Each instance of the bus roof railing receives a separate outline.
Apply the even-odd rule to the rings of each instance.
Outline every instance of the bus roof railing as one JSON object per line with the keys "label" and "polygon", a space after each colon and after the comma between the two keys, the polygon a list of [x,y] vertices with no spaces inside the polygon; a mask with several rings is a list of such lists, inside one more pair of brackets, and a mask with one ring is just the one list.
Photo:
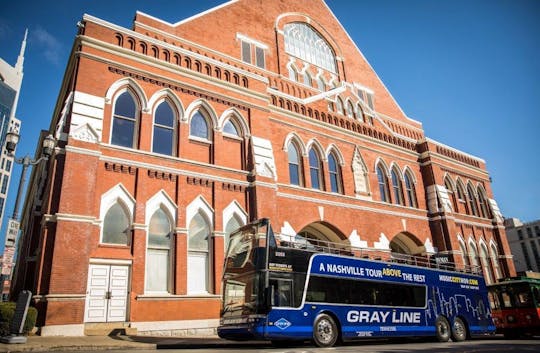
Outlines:
{"label": "bus roof railing", "polygon": [[478,275],[482,275],[482,270],[480,266],[470,265],[459,265],[444,258],[431,255],[419,256],[393,252],[390,250],[385,250],[370,248],[360,248],[345,244],[310,238],[306,238],[299,235],[293,237],[285,235],[277,236],[278,243],[280,247],[299,249],[307,251],[342,255],[356,257],[370,260],[403,264],[414,266],[466,273]]}

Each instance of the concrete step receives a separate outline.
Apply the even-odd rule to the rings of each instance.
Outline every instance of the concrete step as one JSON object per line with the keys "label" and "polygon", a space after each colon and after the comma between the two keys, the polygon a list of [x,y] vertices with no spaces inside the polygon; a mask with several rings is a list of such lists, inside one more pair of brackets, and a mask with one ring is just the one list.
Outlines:
{"label": "concrete step", "polygon": [[137,328],[130,327],[130,323],[119,322],[117,323],[89,323],[85,324],[84,334],[87,336],[114,336],[133,335],[137,335]]}

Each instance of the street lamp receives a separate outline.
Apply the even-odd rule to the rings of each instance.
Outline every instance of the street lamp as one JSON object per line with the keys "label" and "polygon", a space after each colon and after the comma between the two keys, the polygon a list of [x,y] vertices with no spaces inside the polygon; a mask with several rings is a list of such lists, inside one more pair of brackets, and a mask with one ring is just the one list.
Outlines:
{"label": "street lamp", "polygon": [[13,156],[15,162],[22,165],[22,170],[12,217],[16,221],[18,221],[19,215],[18,208],[24,185],[26,181],[26,174],[28,166],[38,164],[44,160],[47,160],[52,154],[56,144],[56,139],[50,134],[43,139],[42,148],[42,156],[36,160],[31,159],[29,154],[22,158],[16,158],[13,153],[14,152],[20,138],[19,134],[13,131],[11,131],[6,134],[6,142],[5,146],[7,151],[10,156]]}

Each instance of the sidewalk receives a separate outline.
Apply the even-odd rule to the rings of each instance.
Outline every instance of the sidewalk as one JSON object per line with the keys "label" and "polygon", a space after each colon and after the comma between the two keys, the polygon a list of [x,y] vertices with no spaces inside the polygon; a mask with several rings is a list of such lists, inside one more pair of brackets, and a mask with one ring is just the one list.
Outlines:
{"label": "sidewalk", "polygon": [[192,337],[160,337],[138,336],[109,336],[53,337],[29,336],[26,344],[4,344],[0,343],[0,352],[35,352],[58,351],[109,351],[122,349],[127,350],[139,350],[144,349],[148,350],[161,349],[185,349],[208,348],[232,348],[247,345],[245,344],[260,346],[269,344],[270,343],[253,341],[247,342],[235,342],[223,340],[217,337],[194,338]]}

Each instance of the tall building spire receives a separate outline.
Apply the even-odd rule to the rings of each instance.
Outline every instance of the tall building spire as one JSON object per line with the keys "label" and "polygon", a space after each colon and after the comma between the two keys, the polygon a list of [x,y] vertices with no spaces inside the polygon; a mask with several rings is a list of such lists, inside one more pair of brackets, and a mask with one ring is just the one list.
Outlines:
{"label": "tall building spire", "polygon": [[17,59],[17,64],[16,62],[15,69],[16,67],[18,73],[22,73],[23,70],[24,56],[26,46],[26,42],[28,33],[28,29],[26,29],[25,32],[24,38],[21,45],[20,53]]}

